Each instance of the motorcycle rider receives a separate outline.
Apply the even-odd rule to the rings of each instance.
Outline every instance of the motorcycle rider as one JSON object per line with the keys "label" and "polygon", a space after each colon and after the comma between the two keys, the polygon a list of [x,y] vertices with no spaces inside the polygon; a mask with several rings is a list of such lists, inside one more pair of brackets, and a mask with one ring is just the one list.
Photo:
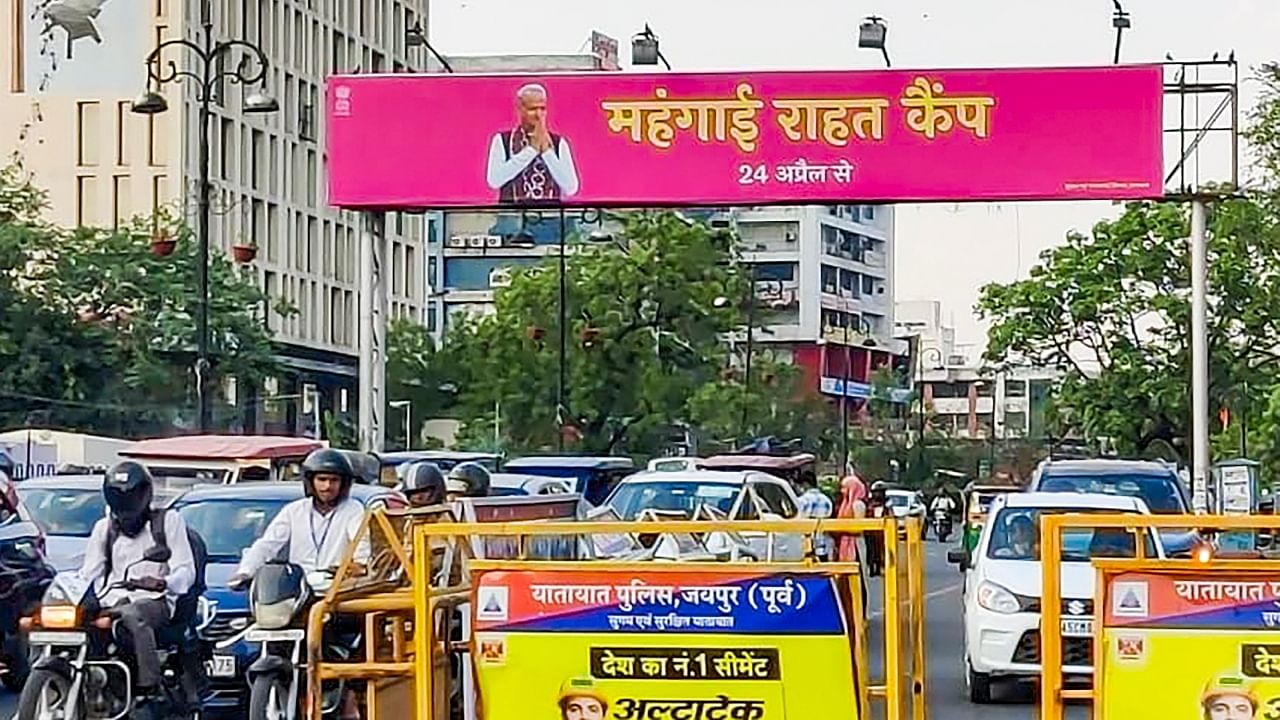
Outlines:
{"label": "motorcycle rider", "polygon": [[[365,510],[361,503],[350,498],[350,491],[356,475],[347,457],[338,449],[322,448],[310,453],[303,462],[302,472],[305,496],[288,504],[276,515],[263,534],[245,553],[229,584],[232,589],[243,589],[260,568],[283,551],[287,552],[288,561],[301,567],[307,572],[327,570],[338,566],[347,545],[354,540],[363,521]],[[368,557],[368,547],[363,541],[356,550],[356,562],[363,563]]]}
{"label": "motorcycle rider", "polygon": [[118,609],[120,622],[132,641],[136,665],[135,695],[140,707],[156,699],[161,681],[161,671],[155,638],[156,632],[170,621],[178,599],[186,593],[197,579],[195,562],[184,521],[177,512],[163,512],[164,538],[170,552],[169,561],[161,563],[144,560],[144,554],[155,545],[155,534],[151,527],[154,480],[147,468],[137,462],[127,461],[116,465],[105,476],[103,490],[109,514],[94,525],[86,549],[83,565],[78,574],[82,580],[93,585],[101,607]]}
{"label": "motorcycle rider", "polygon": [[464,462],[454,466],[450,471],[446,480],[446,497],[448,502],[453,502],[462,497],[484,497],[489,494],[491,482],[490,473],[482,464],[474,462]]}
{"label": "motorcycle rider", "polygon": [[411,507],[417,508],[439,505],[445,503],[446,489],[446,482],[443,474],[435,463],[423,461],[414,463],[406,470],[403,485],[403,492]]}
{"label": "motorcycle rider", "polygon": [[[310,453],[303,462],[302,471],[305,497],[289,503],[276,515],[263,534],[245,553],[235,573],[228,582],[230,589],[242,590],[261,567],[285,550],[289,562],[308,572],[329,570],[338,566],[348,544],[355,539],[363,522],[365,511],[363,504],[349,497],[356,473],[347,456],[337,449],[321,448]],[[343,702],[342,718],[358,719],[359,711],[354,690],[348,686]],[[355,562],[362,564],[369,558],[368,540],[361,540],[355,551]]]}
{"label": "motorcycle rider", "polygon": [[932,501],[929,508],[931,517],[935,524],[935,534],[939,522],[944,518],[949,519],[954,513],[956,509],[956,503],[950,496],[946,488],[941,488],[938,493]]}

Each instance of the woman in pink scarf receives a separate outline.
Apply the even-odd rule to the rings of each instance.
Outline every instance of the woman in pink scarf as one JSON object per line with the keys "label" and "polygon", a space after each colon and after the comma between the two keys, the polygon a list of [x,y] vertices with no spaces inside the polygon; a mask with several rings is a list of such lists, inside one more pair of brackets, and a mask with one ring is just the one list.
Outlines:
{"label": "woman in pink scarf", "polygon": [[[850,473],[841,481],[841,500],[836,517],[840,519],[860,519],[866,516],[866,504],[867,490],[865,485],[855,474]],[[845,534],[840,537],[837,559],[842,562],[853,562],[858,560],[857,543],[857,536],[853,534]]]}

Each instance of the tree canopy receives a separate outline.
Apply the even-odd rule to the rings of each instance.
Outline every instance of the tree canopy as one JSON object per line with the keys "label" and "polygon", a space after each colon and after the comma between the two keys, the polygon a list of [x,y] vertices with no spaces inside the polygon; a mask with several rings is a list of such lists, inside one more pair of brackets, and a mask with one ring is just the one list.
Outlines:
{"label": "tree canopy", "polygon": [[[1176,202],[1129,202],[1119,218],[1098,222],[1089,233],[1069,232],[1065,244],[1045,251],[1027,279],[983,287],[977,309],[981,316],[992,321],[987,356],[991,362],[1026,362],[1060,368],[1065,373],[1051,415],[1059,434],[1074,432],[1089,438],[1109,437],[1121,453],[1158,455],[1187,461],[1190,444],[1190,323],[1189,206]],[[1280,328],[1280,149],[1280,72],[1269,66],[1258,75],[1266,88],[1245,135],[1255,154],[1260,183],[1213,200],[1208,209],[1210,408],[1228,410],[1237,424],[1217,425],[1216,447],[1236,454],[1231,436],[1242,419],[1257,430],[1254,448],[1263,453],[1280,446],[1276,424],[1264,410],[1280,393],[1276,371]]]}
{"label": "tree canopy", "polygon": [[[0,275],[0,426],[33,424],[124,436],[156,434],[194,423],[194,362],[196,355],[197,247],[189,229],[169,213],[134,220],[115,229],[86,228],[61,229],[43,219],[47,196],[31,184],[19,165],[0,168],[0,266],[9,270]],[[210,263],[210,304],[211,355],[215,379],[232,375],[247,386],[258,385],[267,374],[276,370],[271,339],[263,319],[266,312],[291,312],[287,307],[270,307],[249,270],[239,268],[215,250]],[[176,239],[175,251],[168,258],[155,256],[149,242],[156,232]]]}

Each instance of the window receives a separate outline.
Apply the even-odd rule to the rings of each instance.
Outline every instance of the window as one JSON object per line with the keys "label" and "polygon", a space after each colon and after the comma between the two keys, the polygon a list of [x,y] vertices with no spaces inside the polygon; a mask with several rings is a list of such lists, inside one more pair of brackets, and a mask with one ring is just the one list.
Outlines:
{"label": "window", "polygon": [[873,276],[863,275],[861,279],[861,284],[862,294],[867,295],[872,295],[875,291],[875,279]]}
{"label": "window", "polygon": [[96,204],[97,186],[97,178],[90,176],[81,176],[76,178],[76,222],[78,226],[93,225],[97,223],[98,217]]}
{"label": "window", "polygon": [[859,284],[858,273],[847,270],[841,269],[839,275],[841,295],[849,297],[857,297],[859,294]]}
{"label": "window", "polygon": [[774,280],[791,281],[795,279],[797,263],[775,262],[768,262],[753,265],[755,280]]}
{"label": "window", "polygon": [[152,213],[156,212],[165,202],[165,186],[166,176],[162,175],[157,175],[152,180]]}
{"label": "window", "polygon": [[875,219],[876,215],[876,211],[875,206],[869,205],[864,205],[862,208],[862,218],[865,220],[871,221]]}
{"label": "window", "polygon": [[835,295],[837,286],[837,270],[834,266],[821,265],[821,286],[822,292]]}
{"label": "window", "polygon": [[932,396],[937,399],[946,398],[960,398],[967,397],[968,392],[968,388],[967,384],[961,383],[950,383],[938,382],[932,384]]}
{"label": "window", "polygon": [[1006,434],[1011,437],[1023,436],[1026,432],[1027,414],[1019,411],[1020,412],[1005,412],[1005,422],[1004,422]]}
{"label": "window", "polygon": [[76,126],[77,148],[77,165],[82,166],[95,166],[99,163],[98,152],[97,132],[99,112],[99,103],[95,101],[77,102],[77,122]]}
{"label": "window", "polygon": [[129,146],[128,119],[131,114],[129,101],[121,101],[117,103],[116,120],[116,165],[129,165]]}
{"label": "window", "polygon": [[780,486],[772,483],[757,483],[752,486],[756,495],[762,503],[764,511],[786,519],[795,518],[797,509],[791,498]]}
{"label": "window", "polygon": [[1027,386],[1026,382],[1021,380],[1006,380],[1005,387],[1005,393],[1006,397],[1026,397]]}
{"label": "window", "polygon": [[976,393],[978,397],[992,397],[994,393],[994,381],[977,381],[975,384],[977,389]]}
{"label": "window", "polygon": [[118,175],[113,177],[112,218],[112,227],[117,228],[128,219],[131,203],[131,188],[130,177],[126,175]]}

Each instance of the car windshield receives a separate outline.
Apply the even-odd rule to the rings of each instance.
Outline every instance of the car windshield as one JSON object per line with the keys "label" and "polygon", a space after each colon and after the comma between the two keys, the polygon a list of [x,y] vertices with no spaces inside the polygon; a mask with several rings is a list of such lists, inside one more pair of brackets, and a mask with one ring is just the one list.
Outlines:
{"label": "car windshield", "polygon": [[95,523],[106,515],[105,501],[101,490],[97,488],[74,489],[70,488],[23,488],[19,483],[19,496],[45,534],[84,537],[89,537]]}
{"label": "car windshield", "polygon": [[184,490],[200,484],[225,484],[229,475],[229,471],[224,469],[195,468],[181,467],[168,467],[148,464],[148,468],[152,473],[156,488],[162,490],[176,492]]}
{"label": "car windshield", "polygon": [[647,482],[625,483],[618,487],[607,503],[625,520],[633,520],[644,510],[674,511],[684,513],[690,516],[704,503],[726,514],[732,511],[734,503],[744,486],[725,483],[704,483],[685,481],[670,482]]}
{"label": "car windshield", "polygon": [[888,494],[886,497],[886,503],[891,506],[900,507],[908,506],[910,503],[910,496],[903,494]]}
{"label": "car windshield", "polygon": [[1100,474],[1096,475],[1050,475],[1043,480],[1038,489],[1045,492],[1069,492],[1105,494],[1141,498],[1153,514],[1179,514],[1186,511],[1182,494],[1176,482],[1173,478],[1149,475]]}
{"label": "car windshield", "polygon": [[[1112,514],[1116,511],[1089,509],[1005,508],[999,512],[994,521],[987,553],[988,558],[1002,560],[1040,561],[1040,516],[1047,513],[1086,512],[1093,514]],[[1122,529],[1066,528],[1062,534],[1062,561],[1067,562],[1087,562],[1094,557],[1134,557],[1135,551],[1132,535]],[[1149,535],[1146,550],[1147,557],[1154,557],[1157,553]]]}
{"label": "car windshield", "polygon": [[190,528],[198,532],[206,545],[210,562],[238,562],[244,550],[264,533],[269,523],[288,501],[281,499],[218,499],[192,502],[179,507],[178,511]]}

